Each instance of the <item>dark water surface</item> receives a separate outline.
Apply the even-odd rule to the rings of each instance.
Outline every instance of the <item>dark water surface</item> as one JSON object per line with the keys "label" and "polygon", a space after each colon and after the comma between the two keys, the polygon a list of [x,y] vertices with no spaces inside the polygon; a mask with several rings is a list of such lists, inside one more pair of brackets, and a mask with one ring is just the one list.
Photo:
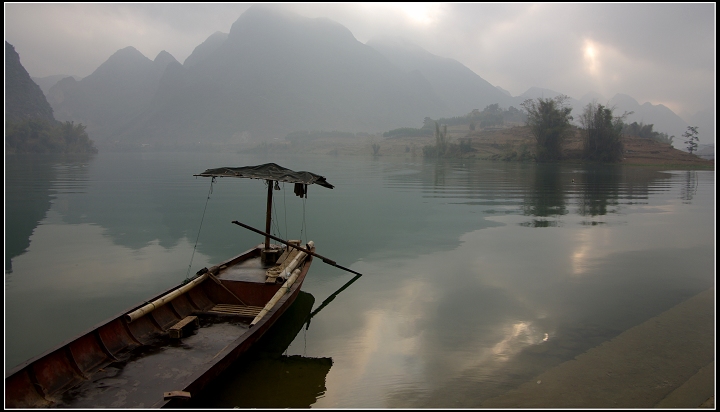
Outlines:
{"label": "dark water surface", "polygon": [[266,347],[232,368],[194,405],[202,407],[471,407],[502,393],[660,313],[714,285],[715,199],[714,171],[659,171],[648,167],[543,165],[493,162],[320,156],[272,157],[242,154],[102,153],[93,157],[6,156],[5,225],[5,366],[6,370],[184,280],[186,276],[261,243],[262,238],[229,222],[235,220],[263,228],[266,190],[261,180],[219,179],[210,190],[210,179],[192,177],[208,168],[259,164],[272,161],[292,169],[315,171],[337,187],[331,190],[311,185],[306,201],[294,196],[290,184],[275,194],[275,233],[282,237],[315,241],[319,253],[363,274],[333,299],[333,293],[354,279],[353,275],[316,261],[303,286],[304,291],[285,320],[266,341]]}

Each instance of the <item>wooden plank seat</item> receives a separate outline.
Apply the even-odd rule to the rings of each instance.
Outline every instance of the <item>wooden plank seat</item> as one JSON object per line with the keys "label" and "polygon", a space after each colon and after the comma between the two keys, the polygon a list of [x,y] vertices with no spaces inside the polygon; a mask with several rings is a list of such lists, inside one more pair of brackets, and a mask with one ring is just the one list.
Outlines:
{"label": "wooden plank seat", "polygon": [[227,304],[217,304],[207,311],[203,312],[204,314],[227,315],[247,317],[253,318],[259,314],[263,307],[255,306],[250,306]]}
{"label": "wooden plank seat", "polygon": [[168,333],[171,338],[179,339],[186,335],[193,329],[199,327],[199,322],[197,316],[187,316],[168,329]]}

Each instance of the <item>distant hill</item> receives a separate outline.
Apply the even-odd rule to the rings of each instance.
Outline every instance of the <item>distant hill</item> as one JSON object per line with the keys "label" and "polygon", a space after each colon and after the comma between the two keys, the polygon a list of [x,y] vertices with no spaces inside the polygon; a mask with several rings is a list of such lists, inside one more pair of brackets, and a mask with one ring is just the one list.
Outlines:
{"label": "distant hill", "polygon": [[[326,18],[308,18],[267,5],[253,5],[237,19],[228,33],[216,32],[199,45],[182,64],[163,51],[152,61],[132,47],[119,50],[89,76],[80,80],[65,77],[48,90],[48,99],[58,119],[82,122],[99,141],[136,145],[148,143],[165,144],[260,142],[282,137],[297,131],[381,132],[403,127],[420,127],[425,117],[434,118],[460,116],[495,103],[504,108],[519,106],[526,98],[551,97],[560,93],[548,89],[532,88],[520,96],[512,96],[502,88],[490,84],[458,61],[434,55],[406,40],[394,38],[377,38],[365,44],[358,41],[347,28]],[[660,105],[640,104],[629,96],[619,95],[607,101],[597,94],[588,94],[580,100],[571,99],[574,115],[578,115],[591,98],[616,105],[618,115],[627,110],[636,111],[627,120],[654,124],[656,131],[680,135],[687,125],[666,107]]]}
{"label": "distant hill", "polygon": [[427,51],[405,39],[397,37],[382,37],[369,40],[367,45],[377,50],[397,67],[409,73],[415,71],[422,75],[430,84],[435,94],[439,96],[446,110],[437,117],[448,117],[468,113],[474,109],[482,110],[489,105],[497,103],[503,107],[507,108],[511,101],[509,93],[492,85],[461,63],[455,60],[438,56]]}
{"label": "distant hill", "polygon": [[448,112],[425,78],[414,73],[407,73],[395,66],[374,49],[360,42],[342,25],[324,18],[312,19],[262,6],[253,6],[236,20],[227,36],[219,32],[211,36],[190,55],[184,65],[168,64],[161,76],[150,68],[150,62],[132,48],[119,51],[92,74],[76,83],[64,80],[50,90],[50,100],[59,118],[83,121],[99,138],[132,141],[190,142],[195,141],[231,142],[248,135],[258,138],[284,137],[287,133],[299,130],[380,131],[422,121],[423,117]]}
{"label": "distant hill", "polygon": [[78,81],[73,78],[64,78],[49,89],[48,100],[55,110],[55,114],[58,119],[79,122],[87,125],[88,131],[100,141],[118,135],[133,124],[132,120],[148,108],[157,91],[160,79],[167,66],[178,61],[165,51],[160,52],[154,61],[147,58],[135,48],[127,47],[116,52],[90,75]]}
{"label": "distant hill", "polygon": [[50,88],[58,82],[64,78],[71,77],[75,80],[80,80],[81,78],[77,76],[73,76],[60,74],[61,75],[54,75],[43,77],[31,77],[32,80],[39,86],[46,97],[48,96]]}
{"label": "distant hill", "polygon": [[312,19],[262,6],[252,6],[234,23],[226,39],[216,33],[194,51],[182,68],[174,68],[160,89],[150,109],[135,122],[136,128],[123,136],[128,139],[162,140],[169,132],[176,141],[203,140],[221,142],[233,142],[248,134],[260,140],[283,136],[297,130],[379,131],[407,123],[421,122],[424,115],[441,112],[442,104],[425,79],[398,69],[374,49],[357,41],[345,27],[325,18]]}
{"label": "distant hill", "polygon": [[53,111],[40,88],[32,79],[20,62],[20,58],[14,47],[6,41],[5,44],[5,121],[17,122],[32,119],[42,120],[50,122],[54,122]]}
{"label": "distant hill", "polygon": [[715,151],[714,150],[714,144],[710,145],[704,144],[700,144],[702,145],[698,145],[698,149],[696,153],[695,154],[699,157],[703,158],[704,159],[714,160]]}
{"label": "distant hill", "polygon": [[55,120],[52,109],[39,86],[32,80],[20,61],[19,55],[11,44],[5,42],[5,154],[28,153],[96,153],[96,149],[85,131],[85,126],[71,122],[61,123]]}
{"label": "distant hill", "polygon": [[496,88],[497,89],[507,96],[510,97],[512,97],[511,93],[508,91],[499,86],[495,86]]}
{"label": "distant hill", "polygon": [[628,116],[626,122],[630,122],[637,121],[638,123],[653,124],[656,131],[663,132],[675,136],[675,142],[679,141],[681,136],[686,130],[688,125],[684,120],[662,104],[656,105],[646,102],[641,105],[633,98],[627,95],[617,94],[609,100],[610,105],[616,107],[616,113],[621,114],[625,111],[635,112]]}
{"label": "distant hill", "polygon": [[[528,99],[546,98],[555,98],[563,93],[544,88],[538,87],[530,87],[527,91],[520,95],[513,98],[514,103],[519,104]],[[572,105],[576,104],[577,100],[570,98],[570,104]]]}
{"label": "distant hill", "polygon": [[211,55],[224,43],[229,34],[218,31],[209,37],[204,42],[197,46],[191,54],[186,59],[182,65],[186,67],[191,67],[204,61]]}

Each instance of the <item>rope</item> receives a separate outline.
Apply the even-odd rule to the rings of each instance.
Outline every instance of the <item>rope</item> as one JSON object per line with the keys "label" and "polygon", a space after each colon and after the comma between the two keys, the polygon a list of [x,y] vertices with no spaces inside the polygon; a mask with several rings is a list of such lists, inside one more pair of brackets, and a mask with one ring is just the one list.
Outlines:
{"label": "rope", "polygon": [[190,271],[199,239],[200,234],[202,226],[204,221],[204,217],[206,212],[208,203],[213,190],[213,185],[215,181],[216,177],[212,177],[209,191],[203,213],[195,244],[193,250],[187,272],[185,281],[190,280]]}

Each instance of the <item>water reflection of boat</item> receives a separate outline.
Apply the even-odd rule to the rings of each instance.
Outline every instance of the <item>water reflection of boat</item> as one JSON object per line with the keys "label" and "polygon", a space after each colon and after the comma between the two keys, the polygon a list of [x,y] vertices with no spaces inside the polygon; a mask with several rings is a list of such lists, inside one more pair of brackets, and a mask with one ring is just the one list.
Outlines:
{"label": "water reflection of boat", "polygon": [[[55,406],[77,408],[118,407],[140,407],[147,408],[180,406],[202,389],[255,344],[269,330],[296,299],[315,254],[312,241],[302,248],[295,242],[286,242],[286,248],[271,244],[267,235],[264,243],[213,267],[199,271],[194,278],[114,317],[45,353],[18,366],[5,375],[5,406],[13,408]],[[311,183],[333,188],[322,176],[306,172],[296,172],[271,164],[253,167],[210,169],[198,176],[213,177],[240,177],[266,180],[268,184],[268,212],[265,232],[269,232],[273,184],[279,181],[295,183],[295,193],[302,197]]]}
{"label": "water reflection of boat", "polygon": [[296,355],[288,356],[283,354],[309,319],[311,310],[315,300],[312,295],[301,291],[293,304],[256,346],[241,359],[230,367],[210,386],[197,397],[191,400],[186,406],[201,408],[307,408],[316,402],[325,392],[326,377],[333,363],[331,358],[315,358]]}

